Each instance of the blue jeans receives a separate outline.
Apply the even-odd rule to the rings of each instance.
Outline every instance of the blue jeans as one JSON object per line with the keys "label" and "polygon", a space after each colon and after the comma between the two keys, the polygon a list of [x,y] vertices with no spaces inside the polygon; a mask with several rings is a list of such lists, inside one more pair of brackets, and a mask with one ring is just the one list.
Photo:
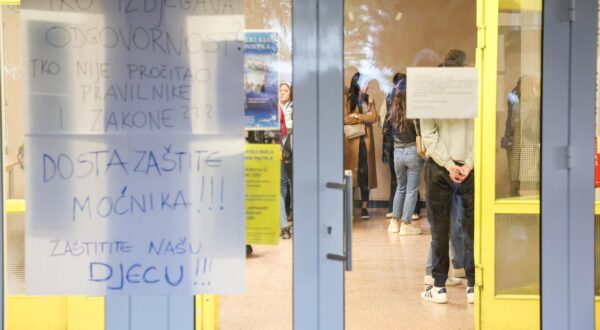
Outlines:
{"label": "blue jeans", "polygon": [[418,155],[416,151],[416,145],[394,149],[394,164],[397,181],[397,187],[393,203],[393,219],[401,219],[406,223],[410,223],[411,219],[418,197],[418,191],[420,179],[420,172],[424,162]]}
{"label": "blue jeans", "polygon": [[285,167],[282,160],[281,162],[281,185],[280,190],[281,188],[280,207],[280,228],[282,229],[288,226],[287,216],[286,212],[285,201],[288,191],[288,187],[289,181]]}
{"label": "blue jeans", "polygon": [[[455,196],[452,207],[451,216],[450,248],[452,255],[452,264],[454,269],[464,268],[464,242],[462,224],[462,216],[463,210],[460,197]],[[433,264],[431,244],[430,246],[425,269],[425,275],[432,275],[432,262]],[[429,218],[428,216],[428,221],[432,221]]]}

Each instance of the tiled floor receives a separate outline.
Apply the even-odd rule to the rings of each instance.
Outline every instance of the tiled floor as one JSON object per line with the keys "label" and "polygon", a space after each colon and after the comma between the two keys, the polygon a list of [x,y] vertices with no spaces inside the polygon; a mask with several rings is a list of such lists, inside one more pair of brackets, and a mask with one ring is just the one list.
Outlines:
{"label": "tiled floor", "polygon": [[[429,229],[425,218],[414,223],[425,230],[425,235],[400,237],[396,234],[387,234],[387,220],[380,214],[367,221],[356,220],[353,229],[353,270],[346,274],[346,329],[474,329],[473,306],[466,304],[465,285],[447,288],[450,302],[446,305],[437,305],[421,301],[419,295],[423,288],[423,270],[430,239]],[[255,246],[255,253],[247,261],[247,291],[244,295],[221,297],[220,312],[221,329],[292,329],[292,247],[291,240],[285,240],[277,247]]]}

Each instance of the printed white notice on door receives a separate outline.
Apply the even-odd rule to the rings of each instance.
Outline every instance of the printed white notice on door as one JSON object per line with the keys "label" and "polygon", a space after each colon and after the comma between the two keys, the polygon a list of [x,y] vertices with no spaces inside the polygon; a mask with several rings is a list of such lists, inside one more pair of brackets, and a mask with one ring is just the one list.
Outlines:
{"label": "printed white notice on door", "polygon": [[443,68],[407,68],[407,116],[410,118],[476,118],[478,106],[478,68],[454,68],[445,67]]}

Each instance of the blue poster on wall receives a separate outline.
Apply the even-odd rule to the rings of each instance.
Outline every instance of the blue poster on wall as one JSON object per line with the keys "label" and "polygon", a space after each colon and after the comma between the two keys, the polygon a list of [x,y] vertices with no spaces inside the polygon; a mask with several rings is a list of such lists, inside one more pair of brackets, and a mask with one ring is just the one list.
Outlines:
{"label": "blue poster on wall", "polygon": [[245,36],[245,43],[244,60],[245,64],[244,75],[244,83],[246,96],[245,103],[245,128],[249,130],[279,130],[278,93],[278,37],[276,32],[270,31],[246,31]]}

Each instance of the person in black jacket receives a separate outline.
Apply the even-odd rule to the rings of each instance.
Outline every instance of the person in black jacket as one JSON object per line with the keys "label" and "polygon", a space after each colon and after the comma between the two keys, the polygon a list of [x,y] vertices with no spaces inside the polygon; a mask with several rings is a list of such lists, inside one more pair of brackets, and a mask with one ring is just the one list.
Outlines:
{"label": "person in black jacket", "polygon": [[387,95],[385,99],[386,112],[382,132],[383,137],[382,141],[382,162],[389,167],[391,176],[389,197],[387,218],[392,218],[393,201],[397,186],[397,180],[394,167],[394,145],[392,133],[392,127],[390,123],[391,107],[394,95],[400,91],[405,90],[406,82],[406,75],[402,73],[396,73],[393,78],[393,83],[394,85],[391,90]]}

